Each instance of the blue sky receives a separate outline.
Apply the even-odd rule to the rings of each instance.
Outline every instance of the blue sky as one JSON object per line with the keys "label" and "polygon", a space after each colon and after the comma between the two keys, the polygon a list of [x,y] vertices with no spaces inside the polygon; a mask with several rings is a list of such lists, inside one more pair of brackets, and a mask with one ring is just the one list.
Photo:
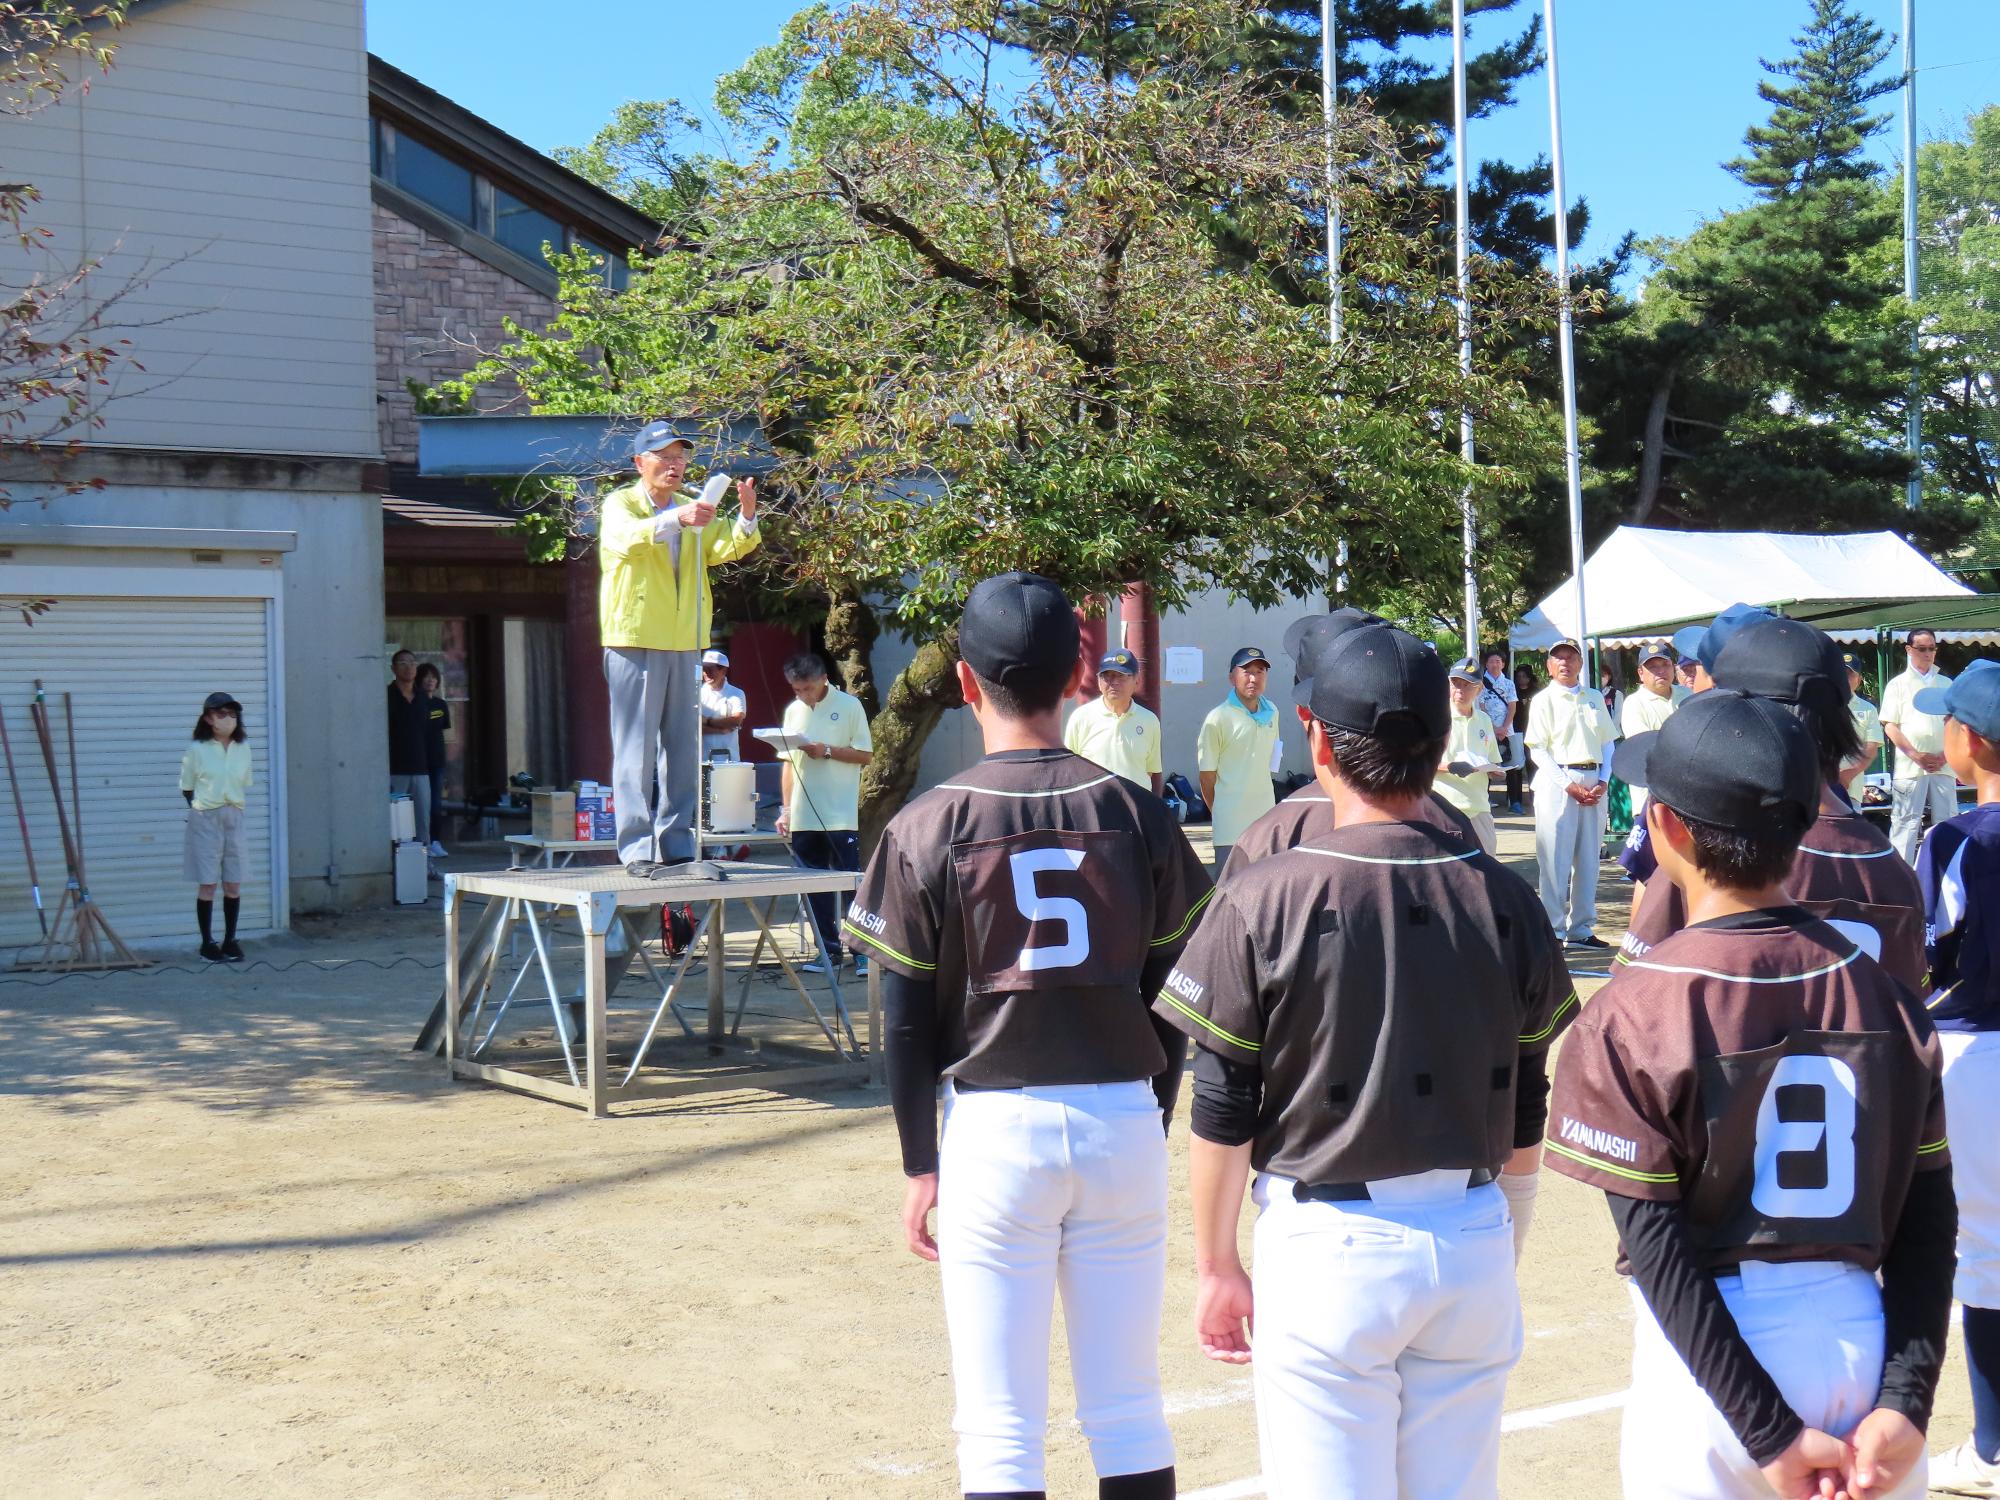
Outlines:
{"label": "blue sky", "polygon": [[[1628,227],[1645,236],[1683,234],[1701,220],[1746,202],[1747,194],[1717,163],[1737,153],[1745,126],[1764,115],[1755,93],[1761,56],[1783,57],[1808,10],[1807,0],[1559,0],[1558,19],[1569,193],[1589,199],[1594,223],[1582,254],[1600,254]],[[368,0],[368,45],[388,61],[540,149],[584,143],[623,99],[676,97],[705,110],[716,78],[775,37],[798,0],[599,0],[551,26],[546,0],[481,0],[477,27],[467,27],[464,8],[434,0]],[[1918,0],[1919,132],[1924,140],[1949,132],[1972,110],[2000,100],[2000,4],[1993,0]],[[1472,125],[1471,155],[1525,161],[1548,147],[1547,81],[1537,74],[1512,109]],[[1873,146],[1885,162],[1900,158],[1900,96],[1882,101],[1897,118]],[[1861,8],[1893,35],[1901,23],[1897,0],[1864,0]],[[1525,22],[1532,0],[1510,17],[1473,27],[1473,45]]]}

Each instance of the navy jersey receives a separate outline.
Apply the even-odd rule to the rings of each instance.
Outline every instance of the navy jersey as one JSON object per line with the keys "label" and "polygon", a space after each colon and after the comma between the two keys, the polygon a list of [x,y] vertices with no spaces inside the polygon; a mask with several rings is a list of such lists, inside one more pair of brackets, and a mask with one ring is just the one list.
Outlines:
{"label": "navy jersey", "polygon": [[1934,1023],[1942,1031],[2000,1030],[2000,926],[2000,804],[1975,807],[1932,828],[1922,847],[1917,868],[1924,904],[1926,946],[1930,962],[1931,992],[1927,1003]]}

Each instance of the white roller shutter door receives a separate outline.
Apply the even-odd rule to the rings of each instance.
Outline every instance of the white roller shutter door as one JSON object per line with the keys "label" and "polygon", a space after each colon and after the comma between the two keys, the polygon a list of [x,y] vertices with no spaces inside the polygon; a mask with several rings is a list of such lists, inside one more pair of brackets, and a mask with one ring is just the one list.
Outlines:
{"label": "white roller shutter door", "polygon": [[[33,678],[43,679],[67,812],[70,781],[62,693],[72,694],[87,873],[92,897],[120,936],[133,945],[183,937],[194,945],[194,887],[181,876],[186,808],[178,789],[179,763],[208,692],[226,690],[241,701],[255,769],[246,815],[248,866],[242,888],[242,932],[273,928],[273,832],[271,603],[262,598],[129,598],[64,596],[32,626],[0,623],[0,700],[28,818],[44,906],[52,921],[66,881],[63,850],[46,770],[28,713]],[[0,968],[13,961],[13,950],[40,941],[11,796],[0,829]]]}

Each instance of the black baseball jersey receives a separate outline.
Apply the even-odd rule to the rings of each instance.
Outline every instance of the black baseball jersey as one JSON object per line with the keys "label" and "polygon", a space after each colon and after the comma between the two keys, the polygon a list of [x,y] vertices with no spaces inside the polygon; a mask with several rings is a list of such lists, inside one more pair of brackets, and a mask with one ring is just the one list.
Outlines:
{"label": "black baseball jersey", "polygon": [[[1861,815],[1844,809],[1832,812],[1822,811],[1803,839],[1785,883],[1785,890],[1802,908],[1828,922],[1876,959],[1890,974],[1920,995],[1924,992],[1927,966],[1922,891],[1915,871],[1899,855],[1882,832]],[[1646,954],[1651,948],[1686,925],[1685,901],[1677,887],[1663,879],[1650,884],[1636,918],[1621,944],[1618,964]]]}
{"label": "black baseball jersey", "polygon": [[1514,1147],[1516,1065],[1521,1055],[1544,1050],[1576,1011],[1576,996],[1558,943],[1533,889],[1484,852],[1427,823],[1353,824],[1242,870],[1219,888],[1212,908],[1155,1002],[1155,1011],[1221,1057],[1261,1068],[1264,1106],[1251,1158],[1257,1168],[1311,1183],[1354,1182],[1447,1168],[1498,1169]]}
{"label": "black baseball jersey", "polygon": [[1845,1260],[1873,1272],[1897,1226],[1913,1173],[1947,1165],[1940,1047],[1920,1002],[1840,933],[1797,907],[1722,918],[1685,928],[1622,967],[1585,1009],[1558,1060],[1546,1151],[1554,1169],[1614,1194],[1683,1204],[1696,1251],[1707,1269],[1724,1271],[1743,1261]]}
{"label": "black baseball jersey", "polygon": [[842,928],[883,963],[907,976],[936,982],[942,1073],[972,1085],[993,1087],[1134,1081],[1160,1074],[1168,1062],[1147,1010],[1141,977],[1150,963],[1158,975],[1176,956],[1210,897],[1208,876],[1164,803],[1150,792],[1064,749],[994,755],[908,804],[889,824],[861,882]]}
{"label": "black baseball jersey", "polygon": [[[1220,878],[1227,879],[1258,860],[1324,838],[1335,829],[1332,801],[1316,782],[1309,781],[1256,819],[1239,836]],[[1465,845],[1478,847],[1478,838],[1468,818],[1434,792],[1425,797],[1418,820],[1457,837]]]}

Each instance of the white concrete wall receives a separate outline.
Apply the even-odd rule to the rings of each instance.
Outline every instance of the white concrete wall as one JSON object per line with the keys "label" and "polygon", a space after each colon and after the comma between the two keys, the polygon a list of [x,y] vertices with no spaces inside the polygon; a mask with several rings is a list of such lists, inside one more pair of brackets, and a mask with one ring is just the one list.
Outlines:
{"label": "white concrete wall", "polygon": [[116,486],[40,504],[16,503],[6,519],[22,523],[57,523],[294,532],[298,545],[275,565],[283,567],[283,675],[286,710],[287,827],[292,910],[306,912],[385,903],[389,897],[389,855],[385,805],[387,796],[380,498],[375,495]]}
{"label": "white concrete wall", "polygon": [[[144,370],[122,369],[90,442],[134,448],[377,457],[366,59],[362,0],[176,0],[143,8],[116,37],[114,68],[33,117],[6,120],[4,154],[8,179],[32,181],[44,194],[30,221],[56,231],[43,267],[103,258],[91,284],[99,297],[139,277],[114,316]],[[15,266],[24,252],[7,244],[0,257]]]}
{"label": "white concrete wall", "polygon": [[[1228,694],[1227,662],[1239,645],[1258,645],[1272,661],[1271,696],[1279,707],[1285,771],[1305,773],[1307,766],[1303,734],[1291,709],[1292,662],[1282,653],[1285,630],[1297,618],[1325,607],[1310,601],[1263,612],[1218,591],[1195,597],[1185,611],[1164,614],[1161,623],[1161,647],[1194,646],[1203,650],[1204,679],[1198,684],[1164,686],[1162,703],[1163,761],[1167,772],[1179,771],[1196,783],[1195,743],[1202,720]],[[925,746],[917,789],[932,787],[977,760],[983,754],[976,724],[969,713],[962,709],[947,712]],[[900,636],[885,631],[874,650],[876,679],[883,692],[914,655],[914,647]],[[1122,642],[1119,621],[1113,620],[1106,635],[1114,646]]]}

